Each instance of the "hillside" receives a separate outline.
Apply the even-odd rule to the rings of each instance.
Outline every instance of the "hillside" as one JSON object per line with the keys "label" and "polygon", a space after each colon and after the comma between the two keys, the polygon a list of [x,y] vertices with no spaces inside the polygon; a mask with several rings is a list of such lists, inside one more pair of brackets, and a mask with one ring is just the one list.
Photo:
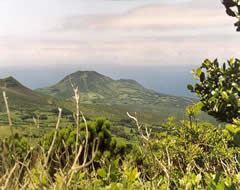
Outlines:
{"label": "hillside", "polygon": [[[19,110],[26,109],[32,109],[32,110],[36,109],[40,107],[45,107],[54,106],[54,104],[55,104],[53,100],[54,98],[44,95],[42,95],[24,86],[14,78],[13,77],[9,77],[4,79],[0,79],[0,97],[2,97],[2,91],[6,91],[10,108]],[[4,103],[3,98],[0,98],[0,105],[2,109]]]}
{"label": "hillside", "polygon": [[[67,77],[60,82],[57,86],[60,92],[60,95],[52,94],[48,94],[58,96],[54,97],[38,92],[43,92],[44,89],[36,91],[31,90],[23,85],[14,78],[10,77],[4,79],[0,79],[0,126],[7,122],[7,117],[4,102],[2,95],[2,91],[6,91],[10,110],[14,117],[15,123],[19,124],[22,122],[21,117],[29,116],[28,117],[27,123],[32,123],[32,113],[39,113],[42,115],[47,115],[50,119],[45,122],[54,127],[56,121],[55,120],[56,115],[55,110],[60,107],[67,111],[67,114],[71,116],[75,109],[74,103],[72,100],[73,91],[68,79],[71,77],[73,82],[80,87],[80,93],[82,101],[81,104],[81,111],[89,118],[95,118],[102,116],[107,118],[114,122],[118,122],[127,118],[126,113],[128,111],[133,112],[137,111],[139,116],[141,114],[141,121],[148,123],[162,123],[168,116],[173,115],[180,119],[185,115],[182,107],[158,106],[143,104],[136,104],[133,106],[130,104],[124,104],[124,102],[131,101],[132,104],[137,103],[132,99],[136,93],[142,93],[145,100],[138,96],[141,102],[146,100],[151,101],[150,93],[155,94],[155,92],[146,89],[136,82],[131,80],[123,80],[115,81],[109,78],[94,72],[84,72],[86,79],[77,83],[79,73],[76,73]],[[126,99],[118,99],[123,90],[128,91],[125,95]],[[92,80],[87,78],[91,76],[96,79]],[[94,98],[93,94],[97,97],[102,97],[98,99]],[[119,94],[115,91],[119,87]],[[170,97],[162,95],[166,99]],[[111,96],[112,92],[116,97]],[[147,98],[148,90],[150,92]],[[99,104],[94,104],[93,102],[97,102]],[[87,97],[91,97],[88,100]],[[25,126],[26,122],[23,123]]]}
{"label": "hillside", "polygon": [[62,98],[69,99],[73,96],[73,92],[70,81],[75,85],[79,87],[80,95],[82,103],[86,103],[93,104],[91,103],[114,105],[119,105],[123,106],[136,105],[136,108],[140,106],[141,108],[144,107],[149,108],[153,107],[157,109],[165,107],[168,108],[183,108],[192,102],[192,100],[188,98],[172,96],[167,95],[158,93],[154,91],[145,88],[137,82],[133,80],[122,79],[118,80],[114,80],[106,76],[100,74],[94,71],[79,71],[74,73],[67,76],[57,84],[47,88],[37,89],[36,91],[44,94]]}

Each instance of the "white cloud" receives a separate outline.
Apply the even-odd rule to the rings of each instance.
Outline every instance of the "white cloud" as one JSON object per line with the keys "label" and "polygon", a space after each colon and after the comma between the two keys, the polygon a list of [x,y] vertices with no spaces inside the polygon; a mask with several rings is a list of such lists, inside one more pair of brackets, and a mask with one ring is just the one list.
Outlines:
{"label": "white cloud", "polygon": [[160,64],[191,64],[194,62],[198,65],[204,58],[217,58],[226,59],[232,57],[239,56],[238,45],[240,41],[239,37],[232,26],[233,20],[224,13],[224,9],[219,2],[211,0],[195,1],[197,0],[179,4],[155,4],[136,8],[124,13],[109,14],[81,15],[77,15],[65,18],[61,26],[41,34],[38,38],[34,37],[24,39],[20,38],[10,39],[5,38],[0,38],[0,60],[7,60],[13,63],[22,60],[27,60],[26,63],[33,64],[55,62],[91,62],[125,64],[157,65]]}

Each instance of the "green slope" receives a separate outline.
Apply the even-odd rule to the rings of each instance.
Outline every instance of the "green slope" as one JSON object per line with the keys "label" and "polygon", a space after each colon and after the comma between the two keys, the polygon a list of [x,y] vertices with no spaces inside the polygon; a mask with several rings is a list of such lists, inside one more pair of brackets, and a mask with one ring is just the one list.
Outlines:
{"label": "green slope", "polygon": [[[92,99],[81,102],[80,107],[81,111],[89,118],[93,119],[102,116],[114,121],[119,121],[127,118],[126,111],[133,112],[137,111],[142,117],[142,121],[149,123],[160,123],[169,116],[172,115],[183,117],[183,113],[181,108],[173,108],[155,107],[152,105],[143,104],[145,105],[138,104],[130,98],[134,95],[134,90],[144,95],[148,90],[143,88],[143,87],[134,81],[126,80],[115,81],[109,78],[94,72],[86,73],[94,76],[91,77],[95,77],[95,80],[90,80],[91,85],[90,86],[91,90],[89,90],[88,85],[89,85],[88,80],[84,81],[86,85],[82,88],[80,88],[80,93],[83,97],[94,93],[105,98],[100,100],[99,98],[99,104],[88,103],[94,100]],[[60,91],[66,85],[67,90],[62,92],[68,94],[67,98],[60,98],[63,96],[54,97],[34,91],[24,86],[12,77],[9,77],[4,79],[0,79],[0,111],[3,114],[6,121],[6,113],[2,92],[6,91],[9,105],[12,116],[19,111],[19,117],[37,112],[41,113],[58,115],[51,110],[56,110],[58,106],[68,111],[70,116],[75,110],[75,105],[73,99],[72,101],[73,90],[67,78],[60,82]],[[129,91],[126,95],[130,97],[123,101],[132,101],[131,104],[123,104],[121,99],[118,101],[118,94],[112,86],[116,85],[115,82],[119,85],[119,89],[123,88]],[[71,75],[73,82],[77,85],[76,75]],[[115,93],[116,97],[112,97],[110,93],[106,89],[111,87],[111,94]],[[104,90],[99,87],[105,82]],[[157,109],[159,113],[154,113]],[[102,82],[100,79],[102,76]],[[150,91],[148,92],[152,93],[154,92]],[[167,98],[164,95],[163,98]],[[100,104],[101,101],[104,104]],[[106,105],[107,102],[110,105]],[[98,99],[93,99],[97,101]]]}
{"label": "green slope", "polygon": [[66,77],[61,81],[55,85],[47,88],[37,89],[36,91],[41,93],[66,99],[70,99],[73,95],[73,92],[70,81],[71,80],[74,85],[79,87],[80,95],[82,103],[90,103],[113,105],[120,105],[131,106],[133,105],[141,109],[142,107],[156,109],[162,109],[163,107],[170,108],[185,108],[186,105],[191,104],[192,100],[188,98],[171,96],[163,94],[158,93],[154,91],[145,88],[134,80],[128,80],[124,79],[118,80],[114,80],[110,78],[93,71],[79,71]]}
{"label": "green slope", "polygon": [[[61,127],[72,125],[73,121],[72,113],[75,112],[75,105],[73,99],[72,101],[73,90],[69,82],[69,77],[71,77],[73,82],[74,83],[79,86],[82,101],[79,108],[88,119],[94,119],[98,117],[104,117],[110,120],[113,124],[113,130],[121,131],[126,128],[128,129],[134,125],[127,116],[125,112],[130,112],[134,115],[136,111],[140,122],[158,127],[166,120],[168,116],[174,116],[180,119],[184,119],[184,105],[188,103],[188,99],[183,102],[184,98],[162,95],[150,90],[146,89],[136,82],[129,80],[121,80],[115,81],[109,78],[94,72],[79,72],[65,78],[57,85],[55,91],[62,92],[58,94],[51,94],[63,98],[58,98],[43,94],[39,92],[43,92],[52,91],[53,87],[46,89],[38,90],[38,92],[34,91],[24,86],[12,77],[0,79],[0,136],[4,136],[9,135],[8,120],[6,111],[2,95],[2,91],[6,91],[10,108],[12,121],[13,121],[14,131],[28,136],[33,134],[37,137],[54,128],[56,124],[57,114],[57,107],[63,108],[64,112],[61,121]],[[40,127],[38,130],[33,121],[33,116],[36,117],[36,115],[45,116],[47,119],[40,119]],[[96,94],[96,96],[101,96],[101,98],[92,98],[91,94]],[[133,98],[138,97],[140,103]],[[124,100],[118,97],[124,95]],[[154,105],[154,101],[158,101],[158,104]],[[91,103],[95,101],[99,104]]]}
{"label": "green slope", "polygon": [[55,107],[56,105],[53,97],[43,95],[32,90],[24,86],[15,79],[13,77],[9,77],[4,79],[0,79],[0,106],[1,108],[5,107],[4,104],[2,93],[4,90],[6,93],[8,98],[8,102],[11,109],[16,110],[23,110],[30,109],[32,110],[45,107]]}
{"label": "green slope", "polygon": [[[72,115],[75,110],[75,106],[74,101],[61,98],[51,97],[53,96],[44,95],[38,92],[32,90],[24,86],[12,77],[9,77],[4,79],[0,79],[0,125],[5,122],[7,125],[7,118],[5,106],[2,93],[3,91],[7,91],[6,92],[11,113],[16,125],[22,123],[21,118],[22,116],[31,115],[34,113],[44,114],[55,118],[58,114],[53,111],[60,107],[68,111],[68,115]],[[150,123],[154,122],[158,123],[168,116],[168,113],[163,111],[161,115],[151,113],[151,110],[147,110],[145,114],[143,110],[137,108],[137,106],[133,107],[129,107],[126,105],[116,105],[94,104],[90,104],[82,102],[81,101],[80,108],[86,117],[93,119],[102,116],[107,118],[113,121],[117,122],[127,118],[126,111],[135,111],[139,109],[139,114],[144,115],[143,121]],[[73,91],[71,87],[69,87],[69,93],[71,98]],[[53,121],[46,121],[47,124],[52,123],[53,127],[55,124],[55,120]],[[32,116],[27,121],[32,124]],[[180,113],[180,110],[175,109],[176,113]],[[25,124],[28,122],[22,122]]]}

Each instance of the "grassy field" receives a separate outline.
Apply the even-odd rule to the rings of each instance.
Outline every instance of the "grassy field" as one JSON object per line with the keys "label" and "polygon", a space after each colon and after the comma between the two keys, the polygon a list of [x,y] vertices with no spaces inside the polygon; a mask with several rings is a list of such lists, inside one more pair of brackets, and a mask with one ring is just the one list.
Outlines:
{"label": "grassy field", "polygon": [[[135,143],[137,140],[137,133],[135,123],[128,118],[126,112],[130,112],[133,116],[135,113],[137,117],[141,123],[150,127],[154,130],[161,130],[162,124],[166,121],[168,116],[173,116],[175,115],[178,120],[186,119],[186,117],[183,110],[179,109],[178,114],[171,115],[171,111],[167,110],[159,110],[156,112],[151,112],[148,107],[144,112],[139,111],[144,109],[145,108],[137,107],[134,108],[126,106],[114,106],[98,104],[81,104],[80,109],[88,120],[94,120],[99,117],[104,117],[112,122],[111,131],[113,135],[122,140],[129,143]],[[15,106],[15,110],[11,111],[11,116],[13,124],[12,128],[13,128],[14,133],[18,133],[22,135],[28,139],[31,143],[35,142],[46,133],[54,129],[56,125],[57,119],[57,107],[53,109],[52,107],[50,108],[43,107],[38,110],[33,111],[25,110],[17,111]],[[63,102],[61,103],[64,108],[63,111],[63,115],[61,121],[60,128],[66,127],[70,125],[74,125],[73,113],[75,109],[75,105],[71,101],[67,102]],[[0,112],[0,139],[10,135],[11,133],[10,129],[8,125],[8,118],[6,112]],[[215,120],[205,114],[200,114],[199,119],[204,119],[216,124]],[[33,117],[35,118],[35,123],[33,118]],[[139,110],[138,112],[135,110]]]}

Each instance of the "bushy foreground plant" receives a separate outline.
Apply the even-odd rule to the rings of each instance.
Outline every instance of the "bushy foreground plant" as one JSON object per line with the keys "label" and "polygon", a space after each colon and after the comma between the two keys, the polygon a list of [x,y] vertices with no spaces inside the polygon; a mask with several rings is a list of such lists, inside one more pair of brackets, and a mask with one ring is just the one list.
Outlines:
{"label": "bushy foreground plant", "polygon": [[149,130],[144,130],[135,117],[130,116],[136,121],[141,136],[142,142],[132,154],[131,158],[136,168],[138,168],[141,173],[141,181],[143,181],[143,187],[147,184],[149,189],[238,189],[240,186],[239,160],[240,162],[240,148],[234,146],[234,139],[226,130],[211,124],[194,120],[195,113],[199,112],[199,106],[195,105],[187,108],[187,114],[191,121],[182,121],[178,122],[172,117],[167,121],[163,128],[163,132],[151,134]]}
{"label": "bushy foreground plant", "polygon": [[[59,189],[86,188],[84,181],[88,180],[94,175],[100,174],[106,166],[106,162],[110,168],[112,163],[116,163],[114,167],[117,167],[119,162],[120,156],[124,157],[126,146],[124,143],[120,142],[113,138],[110,132],[110,122],[103,118],[99,118],[94,122],[87,122],[82,113],[82,124],[80,124],[79,96],[77,88],[74,89],[75,95],[74,97],[76,102],[75,125],[69,128],[59,129],[62,115],[62,109],[58,109],[59,113],[55,131],[49,133],[41,140],[39,144],[31,148],[26,141],[17,135],[11,136],[6,140],[0,142],[2,153],[0,157],[1,166],[0,171],[0,189]],[[9,122],[11,128],[11,117],[9,109],[8,111]],[[5,93],[4,96],[7,100]]]}
{"label": "bushy foreground plant", "polygon": [[[1,189],[95,189],[125,190],[144,189],[181,189],[199,189],[234,190],[240,188],[240,169],[239,126],[240,122],[236,110],[235,100],[239,101],[238,86],[234,84],[238,81],[238,73],[233,69],[226,68],[222,71],[216,62],[197,69],[196,76],[201,82],[197,85],[189,88],[199,94],[202,102],[186,108],[186,114],[189,120],[177,121],[171,116],[160,129],[155,132],[138,122],[137,118],[129,114],[127,115],[136,123],[139,140],[132,149],[131,153],[126,155],[126,145],[113,138],[110,132],[110,122],[100,117],[95,121],[87,121],[79,109],[79,96],[77,88],[75,88],[76,113],[74,115],[75,125],[60,129],[60,121],[63,113],[60,108],[55,131],[47,133],[37,146],[31,148],[20,136],[11,137],[6,141],[0,143],[2,151],[0,158],[1,165],[0,172],[0,185]],[[224,128],[196,120],[195,117],[201,109],[207,111],[220,120],[225,120],[231,122]],[[240,62],[228,63],[235,68]],[[216,97],[214,92],[209,96],[208,91],[219,91]],[[11,123],[10,113],[8,111],[9,123]],[[223,113],[227,118],[221,118]],[[206,79],[205,72],[209,75]],[[222,80],[219,85],[217,80]],[[207,71],[202,71],[204,67]]]}
{"label": "bushy foreground plant", "polygon": [[16,157],[19,161],[23,161],[27,155],[28,151],[29,151],[30,147],[26,139],[22,137],[18,136],[20,135],[16,133],[13,137],[7,137],[3,139],[0,139],[0,150],[1,154],[0,159],[0,171],[1,175],[2,175],[11,169],[14,165],[16,161]]}
{"label": "bushy foreground plant", "polygon": [[236,29],[239,33],[240,29],[240,0],[221,0],[226,9],[226,14],[227,12],[228,16],[235,17],[239,20],[233,25],[238,28]]}
{"label": "bushy foreground plant", "polygon": [[[103,155],[109,160],[114,159],[120,156],[124,156],[126,149],[126,144],[119,141],[114,137],[113,138],[110,129],[110,122],[103,118],[97,118],[96,121],[92,121],[86,122],[88,128],[87,132],[85,128],[85,123],[80,124],[79,132],[79,136],[77,144],[82,144],[87,134],[88,138],[88,144],[87,150],[82,151],[81,155],[79,157],[79,163],[83,162],[84,156],[83,158],[84,151],[90,152],[91,153],[94,148],[94,144],[96,137],[98,140],[98,149],[96,153],[96,157],[94,167],[100,167],[97,163]],[[50,168],[54,174],[54,168],[63,168],[68,167],[74,162],[75,156],[75,150],[77,131],[76,127],[70,126],[71,127],[64,128],[59,130],[56,136],[56,139],[52,151],[52,153],[49,160],[55,160],[55,162],[51,162]],[[45,137],[41,140],[45,153],[50,149],[51,143],[54,137],[54,131],[52,131],[44,136]],[[87,161],[92,159],[90,154]]]}
{"label": "bushy foreground plant", "polygon": [[199,97],[202,104],[202,111],[206,112],[214,117],[218,120],[224,122],[233,123],[233,120],[239,118],[240,114],[240,60],[236,59],[230,59],[227,64],[225,62],[221,67],[216,59],[212,62],[208,60],[205,60],[200,67],[192,71],[196,79],[199,80],[199,83],[196,83],[194,87],[192,85],[188,85],[188,89],[195,93],[197,97]]}
{"label": "bushy foreground plant", "polygon": [[240,60],[236,59],[230,59],[227,64],[225,62],[221,67],[216,59],[212,62],[206,59],[202,64],[202,66],[193,71],[195,78],[200,81],[193,87],[192,85],[188,85],[188,89],[192,92],[195,92],[200,99],[199,105],[202,111],[204,111],[216,118],[217,120],[228,123],[225,128],[226,128],[226,133],[229,133],[233,137],[235,146],[240,146],[240,90]]}
{"label": "bushy foreground plant", "polygon": [[[153,133],[148,129],[143,129],[141,125],[137,123],[139,135],[139,143],[133,148],[131,153],[125,156],[123,154],[117,146],[113,146],[113,139],[109,140],[108,132],[104,132],[109,124],[105,119],[98,119],[94,122],[87,122],[89,136],[84,130],[83,125],[80,125],[79,150],[83,147],[79,157],[75,157],[75,149],[76,129],[71,127],[58,130],[53,147],[51,145],[54,139],[54,133],[47,134],[41,142],[45,145],[27,151],[24,149],[17,154],[16,159],[8,170],[8,174],[2,172],[0,185],[9,189],[77,189],[108,189],[115,190],[149,189],[237,189],[240,187],[239,158],[240,149],[234,145],[234,138],[225,130],[204,122],[196,121],[194,117],[197,112],[198,106],[192,108],[188,108],[188,116],[192,117],[191,121],[176,121],[174,117],[169,118],[160,132]],[[97,138],[101,138],[101,132],[103,132],[103,138],[99,142],[97,150],[94,142],[94,133]],[[86,146],[83,142],[88,137],[87,157],[84,153]],[[24,155],[28,155],[28,159],[24,159]],[[7,182],[11,173],[11,180]]]}

